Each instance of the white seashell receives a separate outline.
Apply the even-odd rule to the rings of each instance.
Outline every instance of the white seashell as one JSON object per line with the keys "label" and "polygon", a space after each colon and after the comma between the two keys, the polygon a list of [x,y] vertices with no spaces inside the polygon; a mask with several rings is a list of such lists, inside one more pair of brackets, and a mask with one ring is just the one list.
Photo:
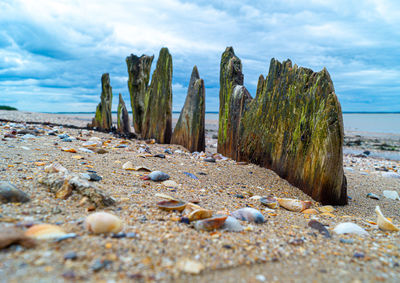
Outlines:
{"label": "white seashell", "polygon": [[222,230],[230,232],[239,232],[243,231],[243,228],[239,221],[236,218],[229,216],[228,217],[225,221],[224,225],[221,228]]}
{"label": "white seashell", "polygon": [[375,211],[377,215],[377,223],[379,228],[384,231],[400,231],[400,229],[397,227],[390,221],[386,218],[384,216],[381,211],[379,206],[376,206]]}
{"label": "white seashell", "polygon": [[60,173],[58,172],[66,173],[68,170],[59,163],[53,163],[49,165],[44,167],[44,171],[47,173]]}
{"label": "white seashell", "polygon": [[105,233],[117,233],[121,231],[123,226],[121,219],[116,216],[112,214],[105,212],[97,212],[88,216],[85,221],[85,226],[87,230],[91,232],[96,234]]}
{"label": "white seashell", "polygon": [[369,235],[369,233],[361,227],[356,224],[349,222],[344,222],[346,223],[341,223],[336,226],[333,230],[336,234],[354,234],[363,236],[365,235]]}
{"label": "white seashell", "polygon": [[288,210],[296,212],[300,212],[311,207],[311,202],[309,201],[304,201],[295,199],[283,198],[277,198],[279,205],[283,207]]}
{"label": "white seashell", "polygon": [[197,261],[195,261],[188,259],[181,259],[183,260],[179,260],[177,264],[177,267],[180,271],[191,274],[198,274],[205,268],[203,264]]}
{"label": "white seashell", "polygon": [[132,162],[130,161],[128,161],[122,165],[122,169],[129,170],[134,170],[134,166]]}
{"label": "white seashell", "polygon": [[179,186],[175,181],[171,180],[165,180],[167,181],[163,181],[162,183],[165,187],[172,188],[178,188]]}
{"label": "white seashell", "polygon": [[397,192],[398,191],[384,190],[383,192],[383,196],[385,196],[387,198],[394,200],[400,200],[399,196]]}
{"label": "white seashell", "polygon": [[247,207],[246,208],[242,208],[231,213],[232,216],[239,220],[251,222],[260,223],[264,223],[265,221],[264,217],[261,213],[261,212],[256,209]]}

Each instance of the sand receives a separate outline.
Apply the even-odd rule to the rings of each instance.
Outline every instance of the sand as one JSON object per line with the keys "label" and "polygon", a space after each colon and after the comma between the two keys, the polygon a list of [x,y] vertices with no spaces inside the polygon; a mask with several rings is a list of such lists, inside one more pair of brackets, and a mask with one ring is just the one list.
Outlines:
{"label": "sand", "polygon": [[[125,282],[135,280],[169,282],[297,282],[323,281],[364,282],[380,281],[395,282],[400,281],[400,232],[383,232],[376,227],[375,205],[379,205],[386,217],[390,217],[395,224],[400,225],[399,201],[382,197],[383,190],[394,190],[400,193],[400,179],[385,177],[387,172],[395,173],[400,167],[400,161],[365,156],[344,155],[344,166],[348,184],[349,206],[335,206],[332,214],[311,216],[281,208],[270,211],[253,197],[270,195],[312,201],[312,208],[319,208],[319,204],[270,170],[252,164],[240,165],[231,159],[209,163],[197,158],[178,145],[147,144],[137,140],[128,141],[126,148],[116,148],[123,140],[109,134],[28,123],[27,127],[41,131],[40,135],[25,139],[20,135],[15,138],[3,138],[0,144],[0,175],[2,181],[8,181],[30,195],[32,201],[22,204],[0,204],[0,230],[17,225],[24,228],[37,223],[57,224],[67,233],[76,233],[78,237],[60,242],[44,241],[34,248],[25,248],[15,245],[0,251],[0,282],[61,282],[71,279],[93,282]],[[117,239],[107,235],[94,235],[85,230],[82,222],[91,212],[88,204],[80,205],[81,196],[76,193],[66,200],[60,200],[37,182],[38,177],[45,176],[43,167],[58,161],[71,172],[82,173],[93,170],[104,179],[94,184],[116,199],[117,204],[102,210],[110,211],[122,219],[125,233],[136,233],[134,237]],[[189,225],[179,222],[180,213],[162,211],[156,207],[157,193],[163,193],[188,201],[197,201],[202,207],[216,211],[231,211],[248,206],[258,209],[268,221],[264,224],[242,223],[244,232],[197,231]],[[85,122],[57,115],[0,111],[0,120],[41,122],[85,126]],[[179,186],[175,189],[166,188],[162,184],[141,179],[141,174],[121,168],[126,161],[168,173]],[[81,148],[84,141],[95,136],[105,142],[106,154],[63,152],[61,147]],[[337,235],[331,230],[341,222],[353,222],[365,229],[370,236]],[[323,223],[331,233],[332,238],[327,238],[308,226],[311,217]],[[200,274],[192,275],[181,269],[182,264],[190,260],[201,266]],[[56,129],[78,139],[71,142],[62,142],[59,137],[46,135],[48,131]],[[4,121],[0,126],[1,138],[12,129],[21,130],[24,126]],[[207,151],[212,154],[215,150],[214,128],[208,131]],[[140,146],[148,146],[151,154],[163,153],[167,158],[145,157],[139,151]],[[71,250],[78,256],[75,260],[63,259]],[[367,192],[381,196],[380,200],[366,198]],[[95,272],[96,261],[109,263]],[[191,179],[184,172],[195,174],[199,180]],[[168,147],[174,154],[164,153]],[[84,159],[74,159],[78,154]]]}

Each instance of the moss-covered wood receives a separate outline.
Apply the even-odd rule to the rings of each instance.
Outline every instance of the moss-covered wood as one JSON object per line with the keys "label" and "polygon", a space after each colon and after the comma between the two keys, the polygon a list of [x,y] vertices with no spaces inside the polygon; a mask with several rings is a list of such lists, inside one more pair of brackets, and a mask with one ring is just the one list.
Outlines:
{"label": "moss-covered wood", "polygon": [[153,138],[159,143],[170,143],[172,132],[172,57],[167,48],[161,48],[156,68],[153,73],[150,86],[146,94],[144,104],[145,108],[141,136],[146,139]]}
{"label": "moss-covered wood", "polygon": [[[238,147],[236,138],[239,128],[237,127],[238,122],[231,119],[242,119],[237,114],[241,115],[243,108],[248,100],[247,91],[237,89],[236,92],[233,91],[237,85],[243,85],[242,65],[240,59],[236,56],[232,47],[228,47],[222,55],[220,67],[220,89],[219,96],[220,100],[219,115],[218,147],[218,152],[228,156],[234,157],[230,153]],[[232,100],[231,98],[234,93],[236,93],[236,97]],[[239,95],[243,95],[247,98],[237,96]]]}
{"label": "moss-covered wood", "polygon": [[129,115],[124,101],[121,94],[119,94],[119,102],[117,110],[117,131],[121,134],[127,134],[129,135],[131,131],[130,126],[129,119]]}
{"label": "moss-covered wood", "polygon": [[132,116],[134,129],[137,134],[140,134],[142,131],[142,126],[144,118],[145,106],[145,98],[149,83],[151,67],[154,56],[143,55],[140,57],[132,54],[126,58],[128,73],[129,77],[128,82],[128,86],[130,94],[130,98],[132,110]]}
{"label": "moss-covered wood", "polygon": [[[232,109],[238,108],[233,99],[235,91],[230,87],[235,84],[229,81],[230,76],[222,75],[223,79],[228,77],[228,81],[221,80],[221,93],[226,94],[221,101],[224,105],[220,114],[220,119],[225,117],[225,123],[220,121],[219,140],[218,150],[223,149],[222,153],[241,161],[249,161],[271,169],[294,185],[298,187],[318,201],[325,204],[347,204],[347,188],[346,179],[343,172],[343,156],[342,152],[343,138],[343,124],[340,104],[334,92],[334,87],[328,72],[324,69],[317,73],[309,69],[293,66],[290,60],[281,63],[272,58],[267,78],[260,76],[256,96],[253,100],[247,101],[240,118],[237,147],[228,148],[219,145],[226,145],[230,137],[235,134],[231,127],[227,127],[233,109],[225,110],[229,104]],[[220,67],[224,66],[224,55]]]}
{"label": "moss-covered wood", "polygon": [[111,113],[112,101],[112,88],[110,82],[109,73],[104,73],[101,78],[102,87],[101,98],[101,102],[97,105],[95,116],[92,121],[92,124],[88,125],[90,127],[94,127],[100,130],[107,131],[112,130],[112,117]]}
{"label": "moss-covered wood", "polygon": [[205,92],[204,81],[200,78],[197,67],[194,65],[190,80],[186,99],[173,133],[171,143],[180,144],[192,152],[197,151],[205,151]]}

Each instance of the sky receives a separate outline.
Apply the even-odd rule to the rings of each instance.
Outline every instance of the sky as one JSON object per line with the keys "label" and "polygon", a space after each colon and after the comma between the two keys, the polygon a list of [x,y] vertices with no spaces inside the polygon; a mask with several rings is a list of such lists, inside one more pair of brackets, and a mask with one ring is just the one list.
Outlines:
{"label": "sky", "polygon": [[271,58],[282,60],[291,59],[294,64],[318,71],[326,67],[330,74],[343,111],[400,111],[400,1],[376,0],[355,1],[351,0],[274,0],[268,1],[246,0],[147,0],[141,1],[115,0],[111,1],[93,0],[78,1],[74,0],[60,1],[51,0],[19,1],[0,0],[0,105],[10,105],[24,111],[53,112],[93,112],[100,99],[102,73],[109,73],[114,96],[113,109],[117,109],[118,93],[122,94],[127,105],[130,105],[127,83],[128,76],[125,58],[131,54],[139,55],[156,55],[152,65],[154,70],[160,48],[168,47],[173,59],[173,111],[179,111],[184,102],[192,68],[197,65],[206,87],[206,111],[219,111],[219,67],[221,55],[227,46],[233,46],[236,54],[242,61],[245,85],[254,97],[259,74],[267,75]]}

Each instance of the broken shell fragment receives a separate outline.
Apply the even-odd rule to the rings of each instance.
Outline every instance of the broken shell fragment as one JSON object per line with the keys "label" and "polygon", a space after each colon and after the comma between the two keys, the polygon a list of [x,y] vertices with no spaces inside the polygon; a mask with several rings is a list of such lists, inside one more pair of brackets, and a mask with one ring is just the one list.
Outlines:
{"label": "broken shell fragment", "polygon": [[261,204],[262,204],[272,209],[274,209],[278,207],[279,205],[278,200],[274,197],[268,196],[270,197],[262,197],[260,200]]}
{"label": "broken shell fragment", "polygon": [[166,187],[175,189],[179,187],[179,186],[175,181],[171,180],[165,180],[167,181],[163,181],[162,184],[163,185]]}
{"label": "broken shell fragment", "polygon": [[235,218],[231,216],[228,216],[223,225],[221,228],[221,230],[227,231],[230,232],[239,232],[243,231],[243,228],[239,221]]}
{"label": "broken shell fragment", "polygon": [[128,161],[122,165],[122,169],[129,170],[134,170],[134,167],[132,162],[130,161]]}
{"label": "broken shell fragment", "polygon": [[228,216],[224,215],[218,215],[211,218],[209,218],[197,221],[194,224],[194,228],[197,230],[211,231],[214,230],[221,228],[225,222]]}
{"label": "broken shell fragment", "polygon": [[123,226],[121,219],[116,216],[112,214],[105,212],[97,212],[92,214],[91,214],[86,218],[85,222],[85,226],[88,231],[96,234],[107,233],[117,233],[121,231]]}
{"label": "broken shell fragment", "polygon": [[172,200],[162,201],[157,203],[157,207],[163,210],[170,211],[176,210],[177,211],[183,211],[185,208],[187,204],[186,202],[176,200],[170,199]]}
{"label": "broken shell fragment", "polygon": [[385,218],[381,211],[379,206],[376,206],[375,211],[377,215],[377,222],[379,229],[383,230],[384,231],[400,231],[400,229],[393,224],[389,219]]}
{"label": "broken shell fragment", "polygon": [[318,207],[318,210],[322,213],[331,213],[335,210],[333,206],[329,205],[325,205],[327,206]]}
{"label": "broken shell fragment", "polygon": [[264,223],[265,221],[264,217],[261,213],[261,212],[256,209],[248,207],[244,208],[242,208],[231,213],[232,216],[239,220],[257,223]]}
{"label": "broken shell fragment", "polygon": [[311,202],[309,201],[304,201],[295,199],[283,198],[277,198],[277,200],[280,206],[281,206],[288,210],[296,212],[301,212],[306,209],[310,208],[311,204]]}
{"label": "broken shell fragment", "polygon": [[318,212],[316,209],[306,209],[301,212],[304,214],[311,214],[315,215],[319,213]]}
{"label": "broken shell fragment", "polygon": [[59,226],[48,224],[37,224],[39,225],[35,225],[28,229],[25,233],[26,236],[39,240],[55,239],[66,235],[66,234]]}
{"label": "broken shell fragment", "polygon": [[58,172],[66,173],[67,171],[68,170],[59,163],[53,163],[49,165],[44,167],[44,171],[47,173],[60,173]]}
{"label": "broken shell fragment", "polygon": [[348,222],[344,222],[346,223],[341,223],[336,226],[333,230],[336,234],[354,234],[362,236],[366,235],[367,236],[369,235],[368,232],[361,227],[354,223]]}

